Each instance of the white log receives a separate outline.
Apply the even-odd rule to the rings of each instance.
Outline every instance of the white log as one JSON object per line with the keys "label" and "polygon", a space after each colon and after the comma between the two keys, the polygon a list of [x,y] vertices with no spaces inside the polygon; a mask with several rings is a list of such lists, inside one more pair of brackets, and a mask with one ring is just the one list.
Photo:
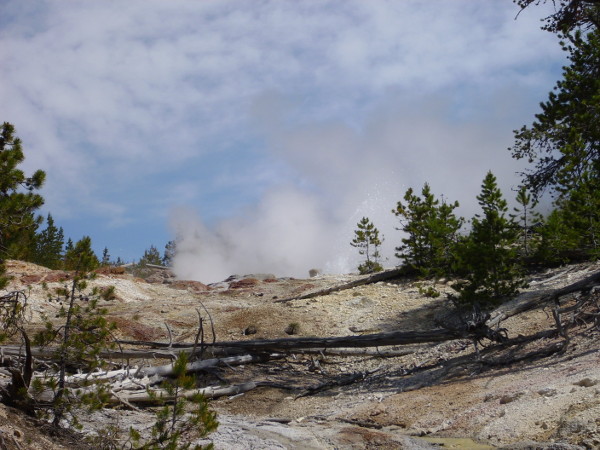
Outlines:
{"label": "white log", "polygon": [[[200,389],[191,390],[187,390],[180,392],[179,396],[185,398],[190,398],[197,394],[201,394],[208,398],[215,398],[225,396],[237,395],[241,393],[247,392],[259,386],[254,382],[247,382],[237,385],[233,385],[224,387],[218,386],[213,386]],[[163,402],[169,402],[175,400],[174,396],[169,396],[166,390],[158,389],[152,391],[157,395],[158,399],[150,397],[146,391],[130,393],[120,393],[118,398],[111,398],[110,403],[115,404],[122,402],[127,402],[131,404],[146,405],[150,405],[159,404]]]}

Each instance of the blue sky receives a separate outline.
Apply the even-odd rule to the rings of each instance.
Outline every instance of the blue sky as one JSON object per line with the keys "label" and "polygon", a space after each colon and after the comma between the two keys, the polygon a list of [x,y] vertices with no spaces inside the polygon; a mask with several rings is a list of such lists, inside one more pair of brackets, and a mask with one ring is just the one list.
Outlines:
{"label": "blue sky", "polygon": [[269,272],[300,277],[314,267],[333,272],[352,270],[357,256],[349,244],[355,224],[365,214],[384,232],[387,265],[394,265],[393,248],[400,239],[391,210],[410,185],[418,189],[428,180],[436,194],[461,201],[461,212],[468,217],[475,212],[475,197],[486,171],[492,169],[507,193],[519,183],[515,173],[523,167],[506,150],[512,141],[512,130],[530,122],[560,74],[565,59],[555,36],[538,29],[545,10],[533,7],[515,19],[518,9],[511,1],[274,0],[270,1],[216,0],[39,1],[3,0],[0,24],[0,119],[14,124],[24,143],[27,170],[46,170],[45,208],[74,240],[90,234],[98,253],[106,246],[114,257],[137,260],[152,243],[160,249],[177,235],[182,241],[175,268],[181,277],[213,282],[232,273]]}

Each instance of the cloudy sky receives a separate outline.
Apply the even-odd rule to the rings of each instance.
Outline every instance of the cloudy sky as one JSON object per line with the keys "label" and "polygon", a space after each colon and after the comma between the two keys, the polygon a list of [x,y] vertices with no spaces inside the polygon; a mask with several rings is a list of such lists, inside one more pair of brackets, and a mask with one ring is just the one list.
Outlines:
{"label": "cloudy sky", "polygon": [[539,30],[542,8],[525,11],[515,20],[518,9],[511,1],[373,0],[214,0],[41,1],[3,0],[0,7],[0,120],[13,123],[24,143],[27,171],[46,170],[45,208],[74,240],[90,235],[99,254],[107,246],[114,259],[137,260],[151,244],[162,250],[167,241],[178,236],[181,242],[175,269],[183,277],[215,282],[233,273],[272,272],[278,275],[305,276],[311,267],[333,272],[352,270],[357,252],[347,244],[360,217],[369,216],[385,235],[386,265],[396,265],[393,249],[401,237],[391,210],[409,186],[419,189],[427,180],[436,194],[461,202],[461,213],[467,217],[476,212],[475,198],[484,175],[491,168],[508,194],[519,182],[514,173],[522,168],[508,153],[513,130],[530,121],[558,77],[565,60],[554,35]]}

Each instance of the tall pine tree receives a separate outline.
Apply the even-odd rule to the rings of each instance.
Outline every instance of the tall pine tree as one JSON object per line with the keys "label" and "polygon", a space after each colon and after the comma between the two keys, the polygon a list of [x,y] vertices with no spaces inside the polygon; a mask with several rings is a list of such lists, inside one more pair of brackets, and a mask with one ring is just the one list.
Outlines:
{"label": "tall pine tree", "polygon": [[[100,263],[92,248],[91,239],[89,236],[85,236],[73,245],[71,240],[69,239],[65,250],[64,265],[65,270],[81,271],[84,270],[87,272],[98,268]],[[70,241],[72,245],[68,245]]]}
{"label": "tall pine tree", "polygon": [[152,244],[149,249],[146,249],[143,256],[140,260],[138,264],[140,266],[145,266],[149,264],[154,265],[162,265],[163,261],[157,248]]}
{"label": "tall pine tree", "polygon": [[[594,27],[587,35],[578,30],[564,36],[563,49],[569,53],[570,65],[563,67],[563,78],[557,82],[555,89],[549,95],[547,101],[541,104],[542,109],[531,126],[525,126],[515,132],[515,143],[511,150],[514,158],[527,158],[536,167],[525,174],[525,182],[537,196],[545,189],[551,189],[555,197],[555,210],[548,218],[547,224],[542,231],[542,241],[538,256],[546,261],[550,259],[557,262],[583,258],[596,257],[600,254],[599,246],[600,168],[600,77],[600,29]],[[588,5],[581,12],[599,14],[600,7]]]}
{"label": "tall pine tree", "polygon": [[533,226],[541,224],[543,220],[542,215],[538,213],[534,210],[537,204],[528,191],[526,187],[522,186],[517,193],[516,200],[518,206],[513,208],[514,214],[509,215],[518,227],[519,231],[519,240],[521,252],[521,256],[528,257],[533,253],[532,242],[532,230]]}
{"label": "tall pine tree", "polygon": [[496,177],[489,171],[483,181],[481,193],[476,197],[483,213],[472,218],[472,228],[470,233],[459,246],[457,267],[464,280],[454,285],[460,296],[454,299],[461,304],[478,304],[483,307],[489,307],[515,294],[523,284],[520,277],[520,268],[517,262],[517,253],[516,244],[518,237],[518,231],[507,215],[508,208],[507,203],[498,187]]}
{"label": "tall pine tree", "polygon": [[53,217],[49,213],[46,220],[46,228],[39,233],[36,238],[36,249],[34,262],[52,269],[58,269],[62,267],[64,240],[64,233],[62,227],[58,228],[55,225]]}
{"label": "tall pine tree", "polygon": [[34,216],[35,211],[39,209],[44,203],[43,198],[34,192],[42,187],[46,174],[41,170],[37,170],[32,176],[28,177],[18,167],[24,160],[24,156],[21,141],[15,134],[15,126],[5,121],[0,128],[0,288],[6,284],[6,279],[2,276],[4,269],[1,261],[5,258],[30,258],[34,252],[35,232],[40,222],[40,218]]}
{"label": "tall pine tree", "polygon": [[531,126],[525,126],[515,132],[515,143],[511,149],[513,157],[519,159],[524,158],[535,164],[535,168],[525,174],[525,183],[537,196],[547,188],[552,189],[561,197],[568,197],[570,191],[578,186],[584,176],[596,179],[600,177],[600,91],[600,30],[597,29],[586,35],[578,32],[566,37],[570,40],[562,46],[569,54],[570,65],[564,67],[563,76],[549,96],[547,101],[541,104],[542,112],[536,115],[536,119]]}
{"label": "tall pine tree", "polygon": [[425,277],[435,277],[450,274],[454,260],[454,249],[463,220],[455,215],[454,210],[459,206],[458,202],[450,203],[436,199],[431,190],[429,184],[425,183],[419,196],[415,194],[412,188],[408,189],[404,196],[404,202],[398,202],[396,208],[392,212],[400,218],[401,226],[400,230],[406,233],[406,237],[402,238],[402,245],[396,248],[396,256],[403,260],[405,264],[417,270]]}
{"label": "tall pine tree", "polygon": [[357,230],[354,231],[355,235],[354,239],[351,241],[351,245],[359,249],[359,254],[365,256],[365,261],[358,266],[358,269],[361,274],[365,274],[382,271],[383,268],[379,261],[379,248],[382,243],[382,240],[379,236],[379,231],[367,217],[363,217],[357,225]]}

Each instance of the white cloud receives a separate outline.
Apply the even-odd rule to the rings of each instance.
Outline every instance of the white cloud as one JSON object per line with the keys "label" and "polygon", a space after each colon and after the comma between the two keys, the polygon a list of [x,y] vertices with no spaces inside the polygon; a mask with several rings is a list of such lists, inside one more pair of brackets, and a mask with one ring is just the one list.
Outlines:
{"label": "white cloud", "polygon": [[[476,116],[481,106],[473,93],[507,89],[527,95],[551,84],[556,76],[548,70],[562,59],[554,37],[538,30],[540,10],[532,8],[515,21],[516,8],[511,2],[354,0],[296,1],[215,0],[210,2],[142,0],[86,2],[52,0],[33,2],[7,1],[5,18],[0,22],[0,110],[3,119],[14,123],[25,143],[28,167],[46,169],[49,178],[44,194],[53,213],[88,215],[97,218],[109,211],[113,225],[139,222],[150,197],[166,211],[173,195],[197,209],[223,211],[227,205],[196,204],[217,190],[250,199],[279,188],[286,177],[309,211],[327,209],[337,202],[345,205],[334,213],[342,217],[360,197],[382,165],[387,169],[377,179],[389,186],[422,180],[424,158],[444,161],[451,168],[455,158],[470,162],[482,154],[466,146],[490,146],[495,126],[484,124],[479,131],[470,126],[450,123],[462,114]],[[258,159],[248,161],[246,171],[229,169],[228,157],[260,153],[261,139],[269,146]],[[274,93],[279,106],[266,105],[264,100]],[[456,148],[451,156],[441,148],[450,141]],[[262,203],[280,209],[269,194]],[[447,179],[440,169],[434,178]],[[229,203],[237,208],[240,203],[233,198]],[[232,217],[243,213],[231,210]]]}

